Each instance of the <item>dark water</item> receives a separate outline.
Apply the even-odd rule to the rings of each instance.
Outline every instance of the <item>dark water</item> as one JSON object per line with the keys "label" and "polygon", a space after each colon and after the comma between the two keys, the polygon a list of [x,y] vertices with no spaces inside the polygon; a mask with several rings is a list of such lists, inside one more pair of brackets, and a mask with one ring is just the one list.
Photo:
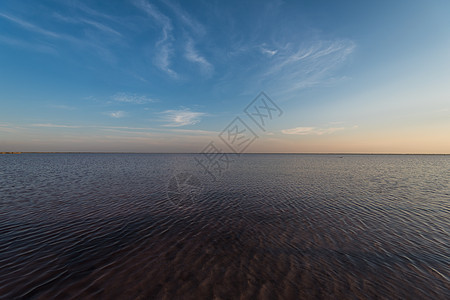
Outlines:
{"label": "dark water", "polygon": [[[98,299],[274,299],[344,298],[349,299],[450,299],[450,156],[378,155],[244,155],[230,164],[230,169],[214,183],[200,173],[193,155],[133,154],[22,154],[0,156],[0,297],[7,299],[89,298]],[[190,200],[192,204],[177,206],[168,196],[167,189],[172,176],[186,171],[197,174],[202,186]]]}

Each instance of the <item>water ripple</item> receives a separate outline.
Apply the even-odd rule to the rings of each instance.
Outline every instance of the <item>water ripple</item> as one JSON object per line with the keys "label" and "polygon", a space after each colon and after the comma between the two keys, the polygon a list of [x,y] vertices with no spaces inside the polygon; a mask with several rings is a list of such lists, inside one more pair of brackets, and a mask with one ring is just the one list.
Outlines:
{"label": "water ripple", "polygon": [[348,155],[341,159],[332,155],[245,155],[217,182],[204,181],[204,188],[191,207],[176,207],[168,200],[166,190],[170,177],[182,167],[195,171],[194,155],[85,154],[25,154],[16,156],[0,156],[0,298],[8,299],[152,298],[161,299],[189,298],[273,299],[374,298],[399,299],[450,299],[450,240],[449,236],[450,200],[450,156],[378,156]]}

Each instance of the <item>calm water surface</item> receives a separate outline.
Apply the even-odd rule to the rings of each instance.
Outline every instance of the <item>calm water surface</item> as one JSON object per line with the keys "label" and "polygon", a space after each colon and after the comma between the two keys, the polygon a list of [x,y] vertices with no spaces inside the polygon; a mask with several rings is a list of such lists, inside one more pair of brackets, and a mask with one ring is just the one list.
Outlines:
{"label": "calm water surface", "polygon": [[[398,155],[243,155],[232,162],[228,171],[215,181],[203,174],[193,155],[135,154],[23,154],[0,156],[0,297],[6,299],[85,299],[316,299],[330,298],[361,299],[450,299],[450,156]],[[188,205],[177,206],[166,193],[172,177],[182,171],[197,174],[202,187]]]}

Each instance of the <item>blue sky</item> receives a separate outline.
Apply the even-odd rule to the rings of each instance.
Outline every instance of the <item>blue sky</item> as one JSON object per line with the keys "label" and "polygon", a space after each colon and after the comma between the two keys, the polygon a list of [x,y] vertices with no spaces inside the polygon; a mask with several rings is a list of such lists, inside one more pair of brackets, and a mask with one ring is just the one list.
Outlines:
{"label": "blue sky", "polygon": [[273,120],[265,132],[253,127],[260,138],[248,148],[248,152],[353,152],[376,153],[450,153],[450,17],[450,1],[311,1],[148,1],[144,0],[114,1],[1,1],[0,6],[0,151],[199,152],[210,141],[220,142],[218,135],[237,115],[253,126],[242,110],[263,90],[285,111],[281,117]]}

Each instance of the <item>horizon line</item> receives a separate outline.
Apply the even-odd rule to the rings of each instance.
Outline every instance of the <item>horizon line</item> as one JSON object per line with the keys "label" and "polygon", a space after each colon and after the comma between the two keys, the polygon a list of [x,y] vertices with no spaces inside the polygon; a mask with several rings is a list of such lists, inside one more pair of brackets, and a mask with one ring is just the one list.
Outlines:
{"label": "horizon line", "polygon": [[[232,152],[220,152],[226,154],[233,154],[237,155],[246,154],[277,154],[314,155],[450,155],[450,153],[400,153],[382,152],[378,153],[374,152],[252,152],[240,153],[240,154]],[[1,152],[0,150],[0,154],[203,154],[200,152],[128,152],[110,151],[112,152],[104,151],[5,151]]]}

